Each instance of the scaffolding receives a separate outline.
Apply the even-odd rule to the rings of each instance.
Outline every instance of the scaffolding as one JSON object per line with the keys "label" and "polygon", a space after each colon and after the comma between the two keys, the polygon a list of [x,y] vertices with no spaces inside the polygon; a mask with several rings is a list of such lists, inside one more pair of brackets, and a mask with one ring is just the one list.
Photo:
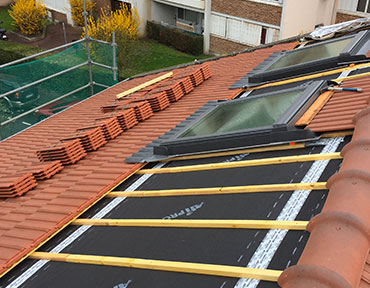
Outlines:
{"label": "scaffolding", "polygon": [[[113,41],[110,43],[86,37],[80,40],[57,47],[37,54],[14,61],[0,66],[0,140],[3,140],[33,125],[51,115],[56,113],[117,83],[116,42],[113,34]],[[57,51],[62,51],[51,55]]]}

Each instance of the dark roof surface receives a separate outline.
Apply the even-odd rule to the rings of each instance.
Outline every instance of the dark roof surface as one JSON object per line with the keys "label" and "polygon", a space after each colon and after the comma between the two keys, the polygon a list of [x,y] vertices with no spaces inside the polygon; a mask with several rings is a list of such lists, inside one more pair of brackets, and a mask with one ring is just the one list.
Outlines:
{"label": "dark roof surface", "polygon": [[[255,253],[261,242],[266,236],[268,230],[244,229],[239,230],[219,229],[109,227],[92,227],[60,253],[100,255],[217,264],[245,267]],[[292,192],[271,192],[263,193],[174,197],[128,198],[123,201],[104,217],[108,219],[249,219],[263,220],[276,219],[292,196]],[[85,287],[97,285],[111,287],[129,281],[131,287],[148,287],[154,281],[158,287],[221,287],[234,287],[238,279],[222,277],[188,275],[180,273],[162,272],[158,273],[137,269],[123,269],[118,273],[117,268],[111,267],[104,268],[84,266],[76,268],[76,264],[65,265],[53,262],[37,273],[37,277],[26,282],[23,287],[64,287],[72,283],[82,283]],[[168,175],[164,174],[152,175],[135,190],[152,190],[198,188],[269,184],[300,183],[312,168],[312,162],[297,163],[180,173]],[[317,154],[325,147],[321,144],[299,149],[254,153],[203,159],[169,162],[162,167],[177,167],[187,165],[228,162],[295,155]],[[282,270],[289,266],[296,264],[302,252],[309,235],[306,231],[289,231],[285,239],[277,250],[268,268]],[[320,213],[327,196],[327,190],[319,190],[310,192],[307,200],[298,213],[296,220],[308,220]],[[339,167],[341,160],[332,160],[322,173],[318,181],[325,182]],[[69,235],[72,229],[68,229],[38,251],[48,251]],[[81,218],[90,218],[114,200],[105,200],[85,213]],[[124,191],[133,185],[138,179],[133,178],[117,187],[114,191]],[[18,274],[19,268],[5,277],[9,279]],[[261,282],[258,287],[271,287],[270,282]],[[90,272],[94,270],[94,277],[85,277]],[[338,147],[339,152],[349,139]],[[37,261],[29,261],[31,265]],[[276,282],[273,287],[278,287]]]}

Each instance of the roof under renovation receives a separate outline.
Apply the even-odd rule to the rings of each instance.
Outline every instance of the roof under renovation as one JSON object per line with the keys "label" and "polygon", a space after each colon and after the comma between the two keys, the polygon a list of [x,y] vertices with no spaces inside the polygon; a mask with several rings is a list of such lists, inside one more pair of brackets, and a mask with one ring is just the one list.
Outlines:
{"label": "roof under renovation", "polygon": [[369,67],[370,35],[363,26],[361,31],[355,30],[324,40],[310,40],[303,43],[288,41],[232,55],[146,75],[122,82],[1,142],[0,147],[0,287],[224,287],[370,287],[369,233],[370,131],[370,100]]}

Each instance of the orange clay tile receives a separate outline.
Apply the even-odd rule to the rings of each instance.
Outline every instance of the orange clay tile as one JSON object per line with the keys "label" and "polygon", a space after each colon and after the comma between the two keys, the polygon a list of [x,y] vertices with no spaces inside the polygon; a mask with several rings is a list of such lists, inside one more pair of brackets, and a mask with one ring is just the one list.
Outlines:
{"label": "orange clay tile", "polygon": [[[65,166],[63,170],[51,178],[38,182],[37,187],[20,197],[9,199],[0,199],[0,215],[2,224],[0,231],[0,274],[5,272],[49,237],[91,205],[121,181],[142,166],[141,164],[129,164],[122,161],[127,157],[175,126],[210,100],[231,99],[241,90],[228,90],[229,87],[272,53],[292,48],[294,43],[286,43],[248,53],[244,53],[207,62],[212,77],[181,98],[162,111],[154,113],[151,117],[138,124],[129,117],[129,124],[123,125],[135,125],[119,135],[94,152],[90,152],[73,165]],[[3,171],[20,171],[38,161],[36,151],[45,151],[63,139],[74,136],[77,130],[94,123],[96,119],[104,117],[100,107],[115,103],[114,95],[139,85],[166,73],[162,72],[120,83],[42,122],[0,143],[0,155],[2,159],[0,174],[1,179],[7,175]],[[13,237],[26,237],[27,241],[15,247],[11,247]],[[80,207],[61,205],[66,200],[78,199]],[[30,214],[11,214],[15,211],[21,211],[23,207],[33,208],[34,213]],[[187,68],[176,69],[174,74],[180,74],[187,70],[199,68],[198,64]],[[31,225],[40,222],[46,222],[45,226],[39,226],[33,231]],[[116,117],[122,128],[123,120]],[[91,180],[95,180],[94,185],[88,185]],[[19,222],[29,229],[18,226]],[[121,115],[119,111],[111,116]]]}
{"label": "orange clay tile", "polygon": [[343,82],[342,87],[358,88],[362,88],[364,92],[360,93],[346,92],[336,92],[321,110],[313,119],[306,128],[316,132],[324,132],[340,130],[354,129],[354,124],[352,121],[353,117],[361,110],[368,106],[370,85],[370,77],[364,77],[362,78],[356,79]]}

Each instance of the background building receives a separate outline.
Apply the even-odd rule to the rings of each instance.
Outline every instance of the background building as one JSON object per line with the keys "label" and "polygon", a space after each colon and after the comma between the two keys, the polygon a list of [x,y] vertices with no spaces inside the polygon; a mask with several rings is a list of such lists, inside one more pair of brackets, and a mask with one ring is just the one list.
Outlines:
{"label": "background building", "polygon": [[[294,36],[312,31],[316,25],[328,25],[363,17],[368,17],[370,12],[369,0],[235,0],[138,0],[96,0],[96,6],[99,10],[103,7],[109,7],[114,11],[122,1],[136,8],[142,21],[140,35],[145,35],[145,21],[150,20],[204,36],[205,44],[205,52],[228,53]],[[44,0],[45,5],[49,8],[54,19],[63,20],[72,23],[68,0]]]}

